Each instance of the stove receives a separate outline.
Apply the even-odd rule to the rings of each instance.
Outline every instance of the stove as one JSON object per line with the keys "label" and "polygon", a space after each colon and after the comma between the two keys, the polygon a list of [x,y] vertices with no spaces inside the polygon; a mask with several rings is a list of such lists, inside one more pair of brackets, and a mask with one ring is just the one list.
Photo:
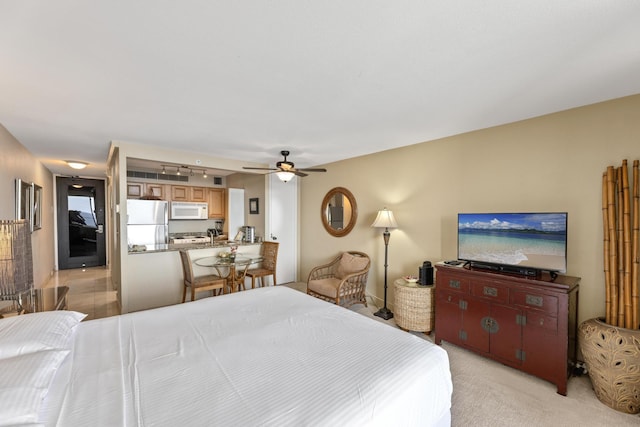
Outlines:
{"label": "stove", "polygon": [[173,243],[176,244],[185,244],[202,243],[206,243],[210,242],[210,238],[205,236],[181,236],[179,237],[174,237],[173,239]]}

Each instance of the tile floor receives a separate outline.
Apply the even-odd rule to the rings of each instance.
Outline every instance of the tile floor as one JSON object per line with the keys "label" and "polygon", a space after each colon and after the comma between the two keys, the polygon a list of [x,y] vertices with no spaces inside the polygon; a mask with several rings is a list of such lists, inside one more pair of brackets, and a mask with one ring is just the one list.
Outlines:
{"label": "tile floor", "polygon": [[110,271],[105,267],[92,267],[91,268],[64,270],[56,271],[47,283],[45,287],[68,286],[69,290],[67,297],[67,305],[68,309],[88,314],[86,320],[101,318],[120,314],[116,291],[113,288],[110,275]]}

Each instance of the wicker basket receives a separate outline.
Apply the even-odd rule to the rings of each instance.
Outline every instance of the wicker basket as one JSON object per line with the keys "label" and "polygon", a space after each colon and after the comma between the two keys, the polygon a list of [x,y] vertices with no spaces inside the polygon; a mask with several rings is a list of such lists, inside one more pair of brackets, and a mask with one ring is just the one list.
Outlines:
{"label": "wicker basket", "polygon": [[394,317],[397,324],[400,328],[409,331],[418,331],[428,333],[434,329],[434,311],[433,302],[434,286],[421,286],[414,283],[408,283],[403,279],[399,279],[394,282],[395,299],[394,302]]}

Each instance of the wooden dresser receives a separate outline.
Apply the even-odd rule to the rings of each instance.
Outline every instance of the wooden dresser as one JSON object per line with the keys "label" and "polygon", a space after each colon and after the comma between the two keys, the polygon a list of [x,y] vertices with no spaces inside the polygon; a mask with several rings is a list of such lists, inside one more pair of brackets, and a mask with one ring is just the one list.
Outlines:
{"label": "wooden dresser", "polygon": [[554,383],[559,394],[566,395],[568,377],[576,357],[577,311],[580,278],[560,275],[553,280],[548,273],[534,279],[477,270],[454,266],[438,265],[437,270],[435,336],[436,345],[443,340],[455,344],[497,361]]}

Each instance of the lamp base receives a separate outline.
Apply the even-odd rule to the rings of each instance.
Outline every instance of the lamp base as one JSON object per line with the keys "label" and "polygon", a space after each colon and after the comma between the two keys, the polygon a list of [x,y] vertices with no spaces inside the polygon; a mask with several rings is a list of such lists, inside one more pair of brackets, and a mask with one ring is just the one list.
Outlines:
{"label": "lamp base", "polygon": [[387,307],[383,307],[373,314],[386,320],[392,319],[394,315],[393,314]]}

